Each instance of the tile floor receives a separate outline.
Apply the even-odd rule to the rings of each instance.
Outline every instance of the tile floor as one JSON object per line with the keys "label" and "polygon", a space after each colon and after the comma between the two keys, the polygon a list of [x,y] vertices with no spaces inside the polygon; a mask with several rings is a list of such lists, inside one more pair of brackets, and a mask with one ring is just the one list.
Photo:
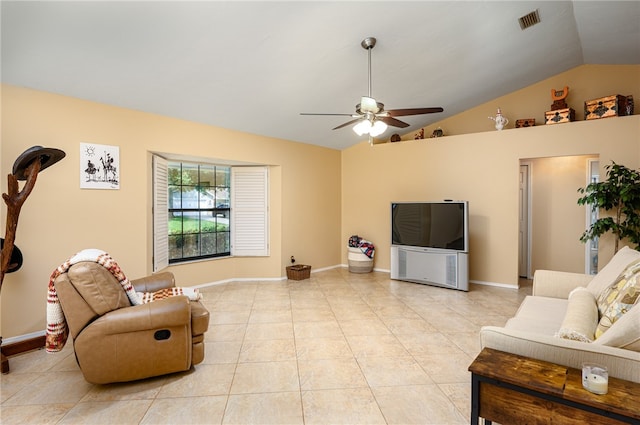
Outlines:
{"label": "tile floor", "polygon": [[310,279],[299,281],[231,283],[203,288],[204,301],[211,313],[210,326],[205,338],[206,353],[204,362],[187,372],[130,383],[99,386],[86,383],[76,365],[71,343],[61,353],[47,354],[42,349],[10,358],[11,373],[1,377],[1,424],[421,424],[468,424],[470,412],[470,375],[466,369],[479,351],[479,328],[484,325],[502,325],[514,313],[524,296],[532,292],[529,284],[518,290],[476,285],[466,292],[390,280],[388,273],[351,274],[343,267],[312,274]]}

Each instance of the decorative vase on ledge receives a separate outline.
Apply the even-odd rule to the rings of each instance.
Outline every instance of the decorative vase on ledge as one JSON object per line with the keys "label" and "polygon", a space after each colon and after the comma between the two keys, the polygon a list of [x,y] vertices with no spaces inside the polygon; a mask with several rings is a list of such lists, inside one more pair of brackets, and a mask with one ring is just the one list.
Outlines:
{"label": "decorative vase on ledge", "polygon": [[502,115],[500,107],[499,109],[498,107],[496,117],[487,117],[490,119],[494,121],[496,130],[500,131],[501,130],[509,123],[508,119]]}

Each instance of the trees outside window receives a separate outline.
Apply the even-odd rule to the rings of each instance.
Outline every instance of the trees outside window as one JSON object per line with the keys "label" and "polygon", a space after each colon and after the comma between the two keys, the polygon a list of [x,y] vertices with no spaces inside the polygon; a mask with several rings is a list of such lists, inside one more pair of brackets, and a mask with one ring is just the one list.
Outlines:
{"label": "trees outside window", "polygon": [[229,256],[231,251],[230,232],[230,197],[231,167],[225,166],[169,161],[168,166],[168,233],[169,262],[173,263],[188,260],[212,257]]}

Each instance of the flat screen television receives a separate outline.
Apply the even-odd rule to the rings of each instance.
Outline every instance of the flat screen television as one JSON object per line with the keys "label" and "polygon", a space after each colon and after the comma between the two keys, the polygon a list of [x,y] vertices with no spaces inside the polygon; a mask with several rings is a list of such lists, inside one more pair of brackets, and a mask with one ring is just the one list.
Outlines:
{"label": "flat screen television", "polygon": [[468,252],[469,247],[468,236],[468,201],[438,201],[436,202],[395,202],[391,204],[391,235],[392,245],[397,245],[450,250]]}

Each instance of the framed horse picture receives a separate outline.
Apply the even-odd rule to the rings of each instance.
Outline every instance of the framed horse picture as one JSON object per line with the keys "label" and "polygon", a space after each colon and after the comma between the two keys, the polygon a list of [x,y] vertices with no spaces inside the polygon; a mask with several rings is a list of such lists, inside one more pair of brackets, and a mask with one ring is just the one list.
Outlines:
{"label": "framed horse picture", "polygon": [[88,143],[80,143],[80,189],[120,189],[119,149],[118,146],[103,145]]}

